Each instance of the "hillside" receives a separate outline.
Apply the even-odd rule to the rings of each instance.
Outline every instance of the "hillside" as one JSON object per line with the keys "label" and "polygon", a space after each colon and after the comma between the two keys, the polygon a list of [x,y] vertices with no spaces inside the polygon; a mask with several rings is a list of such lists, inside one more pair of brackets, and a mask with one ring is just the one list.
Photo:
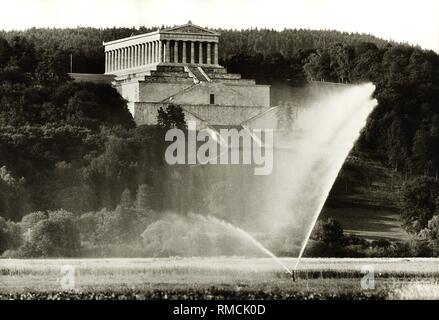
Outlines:
{"label": "hillside", "polygon": [[400,201],[403,178],[400,174],[384,166],[376,160],[351,155],[347,160],[334,186],[322,212],[322,219],[332,217],[341,223],[345,232],[373,240],[381,239],[394,240],[406,240],[410,238],[408,234],[402,227],[400,216]]}

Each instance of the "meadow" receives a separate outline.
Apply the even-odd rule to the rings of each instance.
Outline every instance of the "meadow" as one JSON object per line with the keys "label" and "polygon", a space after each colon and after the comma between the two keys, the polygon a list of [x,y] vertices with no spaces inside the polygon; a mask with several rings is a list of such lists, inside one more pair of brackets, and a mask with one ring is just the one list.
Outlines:
{"label": "meadow", "polygon": [[[269,258],[222,257],[218,258],[177,258],[120,259],[34,259],[26,260],[6,259],[0,260],[0,299],[439,299],[439,259],[422,258],[406,259],[342,259],[336,258],[314,259],[308,258],[301,261],[293,279]],[[62,266],[74,271],[72,288],[65,288],[66,273]],[[295,265],[296,260],[290,258],[281,260],[291,268]],[[372,275],[373,269],[373,283],[364,286],[364,277]],[[367,275],[362,272],[363,268],[369,270]]]}

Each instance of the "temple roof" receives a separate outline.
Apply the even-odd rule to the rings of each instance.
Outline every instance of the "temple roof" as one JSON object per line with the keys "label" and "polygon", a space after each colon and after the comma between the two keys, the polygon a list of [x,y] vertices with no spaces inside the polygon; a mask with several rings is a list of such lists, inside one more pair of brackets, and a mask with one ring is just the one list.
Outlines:
{"label": "temple roof", "polygon": [[199,34],[210,35],[219,36],[220,34],[206,28],[201,27],[193,24],[190,20],[187,24],[182,25],[164,29],[158,31],[161,33],[178,33],[195,34]]}
{"label": "temple roof", "polygon": [[134,40],[151,36],[158,36],[161,34],[168,37],[173,35],[185,36],[183,35],[194,36],[206,36],[210,38],[217,39],[220,35],[220,34],[211,30],[193,24],[190,20],[189,22],[183,25],[171,27],[170,28],[158,29],[154,31],[148,33],[133,35],[129,37],[118,39],[106,42],[103,42],[103,46]]}

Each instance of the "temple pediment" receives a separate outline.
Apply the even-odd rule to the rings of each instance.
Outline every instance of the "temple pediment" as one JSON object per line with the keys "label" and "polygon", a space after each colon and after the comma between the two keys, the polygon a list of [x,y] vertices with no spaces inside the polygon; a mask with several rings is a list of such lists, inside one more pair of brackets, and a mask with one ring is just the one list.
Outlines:
{"label": "temple pediment", "polygon": [[194,34],[211,35],[218,36],[219,34],[215,32],[205,28],[195,25],[190,22],[187,24],[170,28],[163,30],[159,31],[162,33],[175,33],[190,34]]}

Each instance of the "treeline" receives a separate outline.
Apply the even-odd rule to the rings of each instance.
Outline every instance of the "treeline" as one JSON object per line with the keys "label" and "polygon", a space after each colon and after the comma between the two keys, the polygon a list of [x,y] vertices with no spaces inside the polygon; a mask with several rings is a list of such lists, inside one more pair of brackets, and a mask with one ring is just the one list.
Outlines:
{"label": "treeline", "polygon": [[56,210],[36,211],[23,216],[20,222],[12,222],[0,217],[0,253],[7,257],[23,258],[36,257],[121,256],[143,256],[150,254],[143,247],[141,235],[149,224],[157,219],[157,215],[151,208],[150,194],[148,185],[140,185],[134,197],[127,188],[120,197],[120,204],[113,210],[104,208],[97,211],[92,211],[81,214],[73,213],[63,209]]}
{"label": "treeline", "polygon": [[[317,49],[324,49],[337,43],[342,43],[353,45],[365,42],[371,42],[382,48],[389,45],[389,42],[367,34],[345,33],[334,31],[320,31],[300,29],[286,29],[280,32],[269,29],[261,29],[235,30],[217,29],[221,34],[221,40],[219,46],[219,54],[220,63],[233,69],[237,68],[246,76],[253,76],[264,79],[268,76],[276,78],[296,78],[298,70],[300,74],[302,60],[308,57],[310,51]],[[35,49],[39,57],[57,57],[64,72],[70,72],[70,54],[73,58],[73,72],[90,73],[104,73],[104,67],[103,42],[109,41],[156,30],[159,27],[121,28],[106,28],[102,29],[86,27],[60,29],[56,28],[31,28],[24,31],[0,31],[0,37],[10,41],[17,37],[23,38],[34,44]],[[266,65],[262,66],[261,62]]]}
{"label": "treeline", "polygon": [[[159,257],[178,256],[182,257],[205,256],[229,256],[233,255],[264,256],[252,243],[214,219],[198,215],[160,214],[150,208],[148,185],[140,185],[134,198],[127,188],[122,194],[120,204],[113,210],[103,209],[82,214],[76,214],[62,209],[33,212],[24,216],[19,222],[8,221],[0,216],[0,251],[3,257],[14,258],[57,257]],[[396,241],[380,240],[368,241],[353,235],[346,235],[338,222],[332,219],[318,220],[304,253],[305,257],[427,257],[439,255],[437,241],[427,240],[421,241],[414,239],[407,241]],[[277,255],[297,257],[297,249],[285,248],[291,246],[291,233],[275,233],[258,240]]]}
{"label": "treeline", "polygon": [[304,67],[307,78],[311,80],[318,80],[354,83],[364,81],[372,81],[376,86],[375,97],[378,101],[378,105],[372,114],[364,131],[358,147],[363,151],[367,151],[383,160],[393,169],[402,172],[405,176],[422,175],[438,177],[439,157],[439,56],[431,51],[425,51],[410,47],[394,46],[380,50],[376,45],[366,43],[355,47],[340,44],[325,50],[317,51],[310,55]]}

